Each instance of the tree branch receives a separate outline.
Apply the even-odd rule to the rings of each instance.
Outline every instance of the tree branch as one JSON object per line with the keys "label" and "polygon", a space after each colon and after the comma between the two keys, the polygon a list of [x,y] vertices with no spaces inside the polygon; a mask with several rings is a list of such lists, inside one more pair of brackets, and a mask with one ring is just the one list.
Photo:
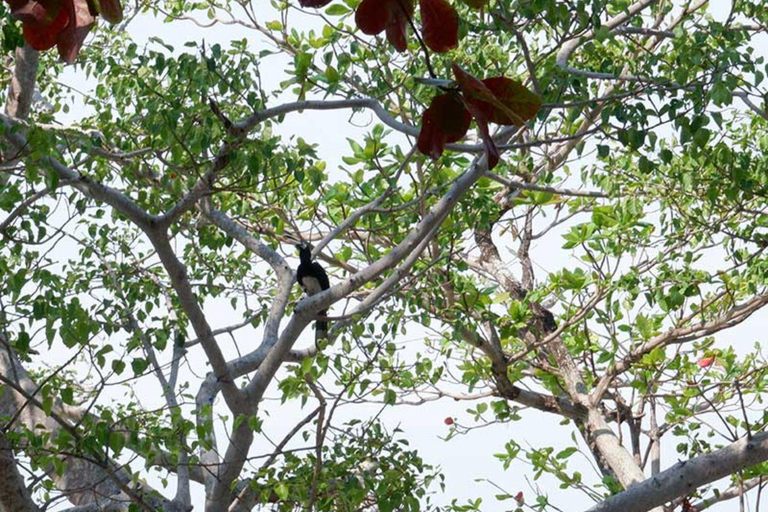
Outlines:
{"label": "tree branch", "polygon": [[24,478],[20,473],[18,469],[18,464],[14,455],[13,448],[5,433],[0,430],[0,509],[5,511],[22,512],[39,512],[40,510],[34,502],[28,488],[26,487]]}
{"label": "tree branch", "polygon": [[745,303],[735,306],[724,312],[711,321],[685,327],[673,328],[649,340],[638,347],[618,362],[603,375],[594,390],[592,400],[599,401],[607,390],[614,377],[626,371],[631,365],[640,360],[643,356],[656,348],[674,343],[679,343],[696,339],[710,335],[738,324],[750,317],[753,313],[768,304],[768,292],[753,297]]}
{"label": "tree branch", "polygon": [[751,440],[746,437],[712,453],[677,463],[673,467],[637,484],[591,508],[586,512],[645,512],[651,508],[660,506],[680,496],[692,494],[698,488],[727,476],[747,467],[761,463],[768,460],[768,433],[764,432],[753,436]]}
{"label": "tree branch", "polygon": [[29,115],[34,96],[39,59],[39,53],[31,47],[26,43],[15,50],[14,57],[14,71],[10,81],[7,96],[7,102],[5,108],[5,112],[8,116],[19,119],[26,119]]}
{"label": "tree branch", "polygon": [[[616,75],[612,73],[605,73],[582,70],[572,67],[567,63],[574,51],[582,44],[594,38],[596,34],[596,30],[590,30],[585,33],[575,37],[563,43],[556,57],[556,63],[560,68],[569,73],[596,79],[610,80],[629,81],[652,82],[652,79],[623,73]],[[602,27],[612,31],[649,6],[660,0],[639,0],[625,9],[619,14],[601,24]]]}

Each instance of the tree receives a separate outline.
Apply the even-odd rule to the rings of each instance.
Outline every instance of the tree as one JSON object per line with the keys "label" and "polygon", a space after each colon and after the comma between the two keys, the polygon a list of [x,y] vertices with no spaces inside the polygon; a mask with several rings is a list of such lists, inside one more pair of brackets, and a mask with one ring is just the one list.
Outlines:
{"label": "tree", "polygon": [[[768,302],[768,174],[765,170],[764,56],[758,50],[768,17],[768,2],[735,0],[725,12],[705,1],[617,0],[422,1],[342,0],[264,5],[244,2],[151,2],[128,7],[111,0],[93,3],[17,0],[4,5],[3,50],[11,64],[3,113],[0,238],[0,409],[3,419],[0,509],[27,512],[68,500],[71,512],[98,510],[479,510],[492,509],[573,510],[555,487],[503,488],[496,502],[451,503],[438,470],[372,409],[452,399],[467,404],[471,420],[444,419],[452,438],[495,424],[515,424],[533,408],[569,425],[572,447],[529,446],[524,431],[499,440],[499,464],[517,468],[526,461],[530,476],[581,492],[590,511],[702,510],[731,499],[758,511],[768,463],[768,417],[761,407],[767,364],[754,318]],[[279,136],[282,124],[317,111],[343,111],[361,132],[333,169],[309,136]],[[242,30],[250,36],[224,44],[191,43],[176,49],[155,32],[146,45],[133,42],[131,32],[158,16],[175,29]],[[304,299],[294,284],[295,240],[310,241],[331,278],[331,289]],[[329,339],[304,345],[319,311],[329,308]],[[269,58],[288,62],[282,95],[270,91]],[[72,68],[28,46],[58,47]],[[85,78],[84,93],[64,84],[70,68]],[[285,410],[301,406],[300,417],[290,425],[279,422]],[[587,455],[595,471],[577,470],[576,453]],[[408,330],[426,341],[417,349],[403,341]],[[737,342],[722,337],[742,327]],[[98,14],[116,25],[93,24]],[[162,396],[162,407],[143,405]]]}

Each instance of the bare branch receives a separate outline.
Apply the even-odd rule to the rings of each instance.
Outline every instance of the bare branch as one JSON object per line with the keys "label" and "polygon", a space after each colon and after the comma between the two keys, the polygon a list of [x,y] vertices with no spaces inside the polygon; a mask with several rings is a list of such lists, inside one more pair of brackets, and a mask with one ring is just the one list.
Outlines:
{"label": "bare branch", "polygon": [[618,494],[611,497],[591,508],[586,512],[645,512],[651,508],[660,506],[680,496],[691,494],[698,488],[727,476],[745,468],[768,460],[768,433],[764,432],[753,436],[752,440],[744,438],[712,453],[677,463],[673,467],[637,484]]}
{"label": "bare branch", "polygon": [[40,510],[34,502],[28,488],[26,487],[24,478],[20,473],[18,469],[18,464],[14,455],[13,448],[10,442],[4,432],[0,431],[0,509],[9,511],[20,512],[39,512]]}
{"label": "bare branch", "polygon": [[489,171],[486,174],[487,177],[504,185],[511,189],[515,189],[546,192],[550,192],[556,195],[578,197],[606,198],[610,196],[606,194],[598,191],[585,191],[563,188],[559,188],[516,180],[512,180]]}
{"label": "bare branch", "polygon": [[29,115],[34,96],[39,59],[39,53],[26,43],[24,45],[16,49],[14,55],[14,71],[9,86],[5,111],[8,116],[19,119],[26,119]]}

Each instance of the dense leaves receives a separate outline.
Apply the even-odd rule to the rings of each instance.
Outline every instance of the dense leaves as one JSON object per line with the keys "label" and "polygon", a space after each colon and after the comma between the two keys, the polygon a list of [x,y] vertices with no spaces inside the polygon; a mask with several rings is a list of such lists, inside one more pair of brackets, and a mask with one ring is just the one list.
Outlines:
{"label": "dense leaves", "polygon": [[[461,40],[452,50],[454,17],[442,2],[335,1],[319,13],[293,3],[158,1],[129,4],[132,23],[89,32],[93,46],[66,69],[42,53],[29,117],[3,135],[0,180],[0,363],[5,380],[0,408],[17,462],[37,503],[113,507],[153,510],[212,509],[460,512],[521,509],[583,511],[634,486],[628,510],[735,507],[740,498],[746,512],[768,474],[766,462],[721,464],[716,450],[746,436],[765,442],[768,369],[763,330],[768,304],[768,143],[764,54],[757,34],[768,22],[764,2],[734,2],[725,13],[718,2],[634,2],[607,0],[464,1],[448,3],[459,10]],[[296,237],[312,241],[341,299],[328,306],[335,334],[316,344],[308,303],[293,282]],[[0,7],[43,27],[36,44],[55,45],[78,13],[43,2],[0,2]],[[738,468],[721,481],[700,480],[670,493],[658,471],[675,471],[705,453],[712,467]],[[4,18],[5,62],[12,64],[23,25]],[[92,2],[89,15],[117,21],[116,3]],[[392,41],[366,36],[354,23],[361,14],[366,31],[392,32]],[[495,145],[496,124],[514,138]],[[168,27],[146,37],[145,27]]]}

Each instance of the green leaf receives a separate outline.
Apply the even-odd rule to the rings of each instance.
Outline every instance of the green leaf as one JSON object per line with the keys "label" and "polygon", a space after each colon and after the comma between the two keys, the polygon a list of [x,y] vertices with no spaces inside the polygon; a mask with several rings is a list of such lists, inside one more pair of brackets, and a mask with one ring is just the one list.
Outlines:
{"label": "green leaf", "polygon": [[326,8],[325,13],[331,16],[338,16],[346,14],[352,11],[349,8],[339,3],[335,3]]}
{"label": "green leaf", "polygon": [[282,500],[286,500],[288,498],[289,494],[289,489],[288,487],[285,483],[281,482],[274,487],[275,494]]}
{"label": "green leaf", "polygon": [[142,358],[134,358],[131,362],[132,369],[134,374],[138,376],[143,374],[148,367],[149,363],[146,359]]}

